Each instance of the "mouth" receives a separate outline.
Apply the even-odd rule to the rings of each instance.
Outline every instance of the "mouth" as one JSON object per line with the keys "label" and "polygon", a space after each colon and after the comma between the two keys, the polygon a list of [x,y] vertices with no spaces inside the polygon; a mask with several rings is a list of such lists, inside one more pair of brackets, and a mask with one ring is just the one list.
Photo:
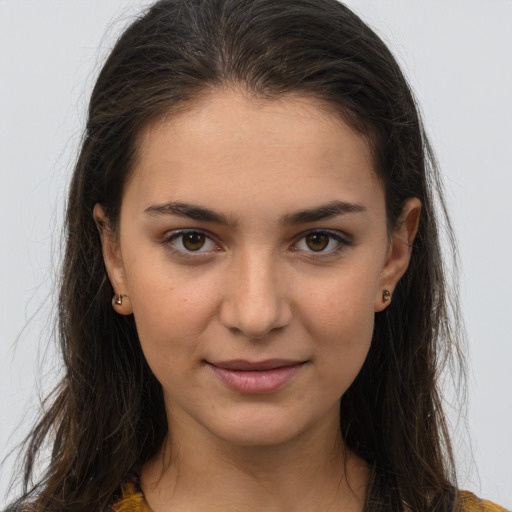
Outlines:
{"label": "mouth", "polygon": [[236,371],[265,371],[285,367],[295,366],[303,363],[305,361],[281,359],[270,359],[257,362],[252,362],[244,360],[234,360],[215,362],[207,362],[216,367]]}
{"label": "mouth", "polygon": [[239,393],[248,394],[266,394],[274,392],[285,386],[289,382],[302,370],[307,361],[302,361],[282,359],[269,359],[267,360],[253,362],[244,360],[235,360],[212,362],[205,361],[207,365],[221,382],[229,388]]}

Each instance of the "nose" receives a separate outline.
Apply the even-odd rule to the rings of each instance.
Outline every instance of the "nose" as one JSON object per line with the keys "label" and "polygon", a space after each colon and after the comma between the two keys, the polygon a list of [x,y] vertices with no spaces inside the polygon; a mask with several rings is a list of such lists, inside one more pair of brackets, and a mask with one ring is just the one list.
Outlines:
{"label": "nose", "polygon": [[286,280],[271,257],[254,254],[241,257],[230,266],[230,271],[220,311],[220,318],[223,325],[233,332],[239,333],[251,339],[261,339],[270,333],[283,329],[291,322],[292,316],[291,304],[287,293]]}

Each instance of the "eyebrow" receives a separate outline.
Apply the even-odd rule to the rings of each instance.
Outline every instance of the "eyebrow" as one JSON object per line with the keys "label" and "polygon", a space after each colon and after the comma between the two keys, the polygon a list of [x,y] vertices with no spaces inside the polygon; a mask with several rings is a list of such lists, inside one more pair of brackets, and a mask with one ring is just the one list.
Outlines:
{"label": "eyebrow", "polygon": [[[205,221],[229,226],[236,223],[230,221],[226,215],[208,208],[181,202],[170,202],[163,204],[150,206],[144,210],[144,213],[153,216],[157,216],[172,215],[191,219],[199,221]],[[281,220],[283,224],[288,225],[300,224],[314,222],[327,219],[346,214],[366,212],[366,208],[361,204],[342,201],[333,201],[314,208],[299,211],[284,215]]]}
{"label": "eyebrow", "polygon": [[165,204],[150,206],[143,211],[151,216],[172,215],[187,218],[200,221],[212,222],[224,225],[229,225],[230,223],[225,215],[222,214],[210,209],[185,203],[177,202],[170,202]]}
{"label": "eyebrow", "polygon": [[341,215],[355,213],[362,213],[366,211],[366,209],[363,205],[356,203],[352,203],[341,201],[333,201],[317,207],[296,212],[285,216],[283,220],[285,224],[299,224],[319,221],[335,217]]}

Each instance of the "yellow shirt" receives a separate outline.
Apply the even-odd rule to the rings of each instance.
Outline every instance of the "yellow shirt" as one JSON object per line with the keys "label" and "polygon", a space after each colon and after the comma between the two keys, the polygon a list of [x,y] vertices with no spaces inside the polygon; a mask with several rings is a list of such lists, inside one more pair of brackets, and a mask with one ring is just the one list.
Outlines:
{"label": "yellow shirt", "polygon": [[[122,498],[112,507],[112,512],[152,512],[144,497],[142,492],[139,490],[135,479],[133,479],[122,486]],[[480,499],[470,492],[466,491],[459,491],[460,504],[462,505],[461,510],[464,512],[508,512],[504,508],[489,501]]]}
{"label": "yellow shirt", "polygon": [[466,491],[460,491],[459,495],[461,502],[463,512],[507,512],[506,509],[487,500],[482,500],[478,498],[470,492]]}

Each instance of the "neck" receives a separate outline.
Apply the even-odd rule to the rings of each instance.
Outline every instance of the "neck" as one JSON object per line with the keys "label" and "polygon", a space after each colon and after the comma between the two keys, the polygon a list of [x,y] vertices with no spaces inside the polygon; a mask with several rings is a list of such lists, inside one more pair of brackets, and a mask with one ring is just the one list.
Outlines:
{"label": "neck", "polygon": [[155,512],[205,511],[248,512],[265,510],[270,512],[349,511],[359,512],[363,510],[368,478],[368,469],[365,463],[345,447],[337,424],[316,426],[308,432],[303,432],[300,437],[278,445],[266,446],[235,446],[216,437],[192,431],[186,425],[172,424],[173,438],[168,437],[157,456],[144,466],[141,477],[141,484],[148,502]]}

